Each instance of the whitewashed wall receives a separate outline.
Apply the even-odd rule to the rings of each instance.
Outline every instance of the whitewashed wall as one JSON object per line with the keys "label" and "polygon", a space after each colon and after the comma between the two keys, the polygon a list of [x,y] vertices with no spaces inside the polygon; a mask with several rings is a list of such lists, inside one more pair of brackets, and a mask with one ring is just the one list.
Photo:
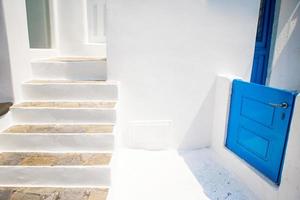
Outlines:
{"label": "whitewashed wall", "polygon": [[[197,148],[206,146],[210,144],[214,105],[215,76],[219,73],[230,73],[248,79],[251,70],[259,6],[259,0],[246,1],[240,0],[215,0],[211,1],[203,0],[132,0],[128,1],[118,0],[108,0],[108,29],[107,33],[108,49],[108,64],[109,78],[121,81],[120,98],[120,132],[126,138],[130,138],[126,142],[133,147],[139,147],[141,142],[147,147],[152,147],[149,143],[166,145],[166,141],[173,141],[169,146],[177,148]],[[146,133],[142,142],[138,136],[141,132]]]}
{"label": "whitewashed wall", "polygon": [[295,90],[300,90],[300,65],[299,67],[300,59],[300,0],[282,0],[277,2],[281,3],[278,7],[280,8],[278,19],[278,24],[277,29],[275,29],[277,37],[275,44],[275,48],[272,65],[271,69],[270,86],[286,89]]}
{"label": "whitewashed wall", "polygon": [[1,49],[0,54],[0,102],[13,101],[13,93],[11,75],[10,65],[9,56],[9,52],[7,39],[5,23],[3,9],[2,3],[0,0],[0,45]]}
{"label": "whitewashed wall", "polygon": [[56,15],[57,27],[57,47],[59,50],[59,54],[63,56],[89,56],[106,57],[106,43],[92,43],[88,41],[87,24],[87,9],[86,0],[57,0],[56,2],[57,8],[56,6],[57,11]]}
{"label": "whitewashed wall", "polygon": [[21,83],[31,78],[30,60],[30,56],[28,36],[27,26],[26,15],[25,1],[15,0],[3,0],[2,2],[3,4],[4,16],[6,28],[7,41],[9,52],[8,51],[12,77],[13,89],[15,101],[19,101],[22,99],[21,90]]}

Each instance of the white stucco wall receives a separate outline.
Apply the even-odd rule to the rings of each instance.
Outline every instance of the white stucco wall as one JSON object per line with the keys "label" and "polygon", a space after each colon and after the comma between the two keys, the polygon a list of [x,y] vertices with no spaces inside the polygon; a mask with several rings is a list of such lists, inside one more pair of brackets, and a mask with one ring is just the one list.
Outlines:
{"label": "white stucco wall", "polygon": [[266,200],[296,200],[300,199],[300,168],[299,170],[300,163],[299,159],[300,145],[299,131],[300,127],[300,96],[298,95],[296,99],[293,118],[292,119],[286,151],[285,160],[283,168],[281,182],[280,186],[275,185],[240,158],[225,147],[225,143],[227,132],[227,125],[230,102],[231,88],[231,83],[233,79],[239,77],[225,76],[222,75],[218,77],[216,85],[215,108],[212,135],[212,149],[218,154],[222,165],[237,175],[241,180],[244,183],[260,198]]}
{"label": "white stucco wall", "polygon": [[9,52],[8,51],[11,70],[14,96],[16,101],[20,101],[22,99],[21,90],[21,83],[31,78],[30,59],[29,45],[28,36],[27,26],[26,15],[25,1],[15,0],[3,0],[2,2],[3,4],[4,16],[6,28],[7,40]]}
{"label": "white stucco wall", "polygon": [[7,39],[5,23],[3,10],[2,1],[0,1],[0,49],[1,47],[0,56],[0,102],[13,101],[13,93],[11,75],[10,65],[9,56],[9,52]]}
{"label": "white stucco wall", "polygon": [[88,43],[87,36],[87,31],[86,0],[54,0],[56,7],[56,25],[57,39],[56,37],[57,45],[57,49],[59,50],[59,54],[63,56],[89,56],[106,57],[106,43]]}
{"label": "white stucco wall", "polygon": [[[108,5],[108,29],[107,33],[108,47],[108,64],[109,78],[121,81],[119,112],[121,134],[125,137],[129,135],[134,146],[135,137],[141,132],[147,132],[145,141],[160,142],[156,140],[169,138],[172,142],[171,147],[180,148],[197,148],[210,145],[215,82],[215,76],[219,73],[231,73],[248,79],[251,70],[259,6],[259,0],[248,1],[236,0],[225,1],[221,0],[208,1],[204,0],[133,0],[129,1],[117,0],[109,0]],[[167,120],[171,124],[169,128],[160,125],[161,120]],[[153,140],[151,129],[162,133]],[[139,121],[138,128],[130,127],[135,121]],[[170,132],[170,136],[163,135]],[[149,123],[154,125],[149,127]],[[145,126],[141,126],[144,122]]]}
{"label": "white stucco wall", "polygon": [[299,79],[300,69],[299,65],[300,61],[300,4],[300,0],[282,0],[277,2],[281,4],[277,7],[279,7],[278,22],[277,29],[275,29],[277,37],[275,44],[272,66],[270,70],[271,75],[270,80],[270,86],[281,88],[285,89],[296,90],[300,91],[300,77]]}

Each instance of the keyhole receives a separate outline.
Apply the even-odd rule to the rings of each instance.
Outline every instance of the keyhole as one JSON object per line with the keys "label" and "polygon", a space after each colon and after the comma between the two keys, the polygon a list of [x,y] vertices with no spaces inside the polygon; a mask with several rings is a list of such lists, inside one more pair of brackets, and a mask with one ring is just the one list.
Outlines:
{"label": "keyhole", "polygon": [[286,115],[285,112],[282,112],[281,116],[281,120],[284,120]]}

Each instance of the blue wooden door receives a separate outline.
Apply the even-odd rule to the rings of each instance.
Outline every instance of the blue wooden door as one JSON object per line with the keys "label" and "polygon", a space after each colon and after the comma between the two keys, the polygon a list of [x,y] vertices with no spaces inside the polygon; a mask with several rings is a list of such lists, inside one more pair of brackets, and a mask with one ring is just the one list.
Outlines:
{"label": "blue wooden door", "polygon": [[232,91],[230,111],[226,144],[227,148],[228,148],[278,185],[280,182],[281,169],[283,164],[285,148],[294,103],[295,93],[268,87],[262,85],[244,82],[239,80],[234,80],[232,87]]}
{"label": "blue wooden door", "polygon": [[259,18],[257,28],[256,42],[254,56],[253,65],[252,69],[251,82],[264,85],[266,81],[267,74],[268,64],[270,49],[272,33],[273,22],[274,16],[275,4],[275,0],[261,0],[259,15]]}

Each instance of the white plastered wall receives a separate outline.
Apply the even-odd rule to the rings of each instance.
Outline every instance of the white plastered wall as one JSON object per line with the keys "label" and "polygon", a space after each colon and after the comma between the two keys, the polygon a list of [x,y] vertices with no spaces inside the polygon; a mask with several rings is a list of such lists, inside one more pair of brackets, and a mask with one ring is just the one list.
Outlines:
{"label": "white plastered wall", "polygon": [[0,56],[0,102],[13,101],[13,95],[12,82],[10,66],[9,54],[8,43],[7,39],[5,23],[4,16],[2,1],[0,1],[0,49],[1,47]]}
{"label": "white plastered wall", "polygon": [[87,29],[86,0],[56,0],[56,6],[57,11],[56,15],[57,29],[57,47],[59,50],[59,54],[63,56],[87,56],[106,57],[106,43],[89,43],[87,37]]}
{"label": "white plastered wall", "polygon": [[239,77],[225,76],[222,75],[217,78],[216,87],[215,105],[213,126],[212,135],[212,148],[218,153],[221,164],[234,173],[254,192],[262,199],[267,200],[296,200],[300,199],[300,168],[299,170],[300,163],[299,159],[300,153],[300,140],[299,135],[300,125],[300,94],[296,99],[294,111],[294,115],[292,120],[286,152],[285,161],[282,173],[281,183],[279,187],[273,184],[256,170],[225,147],[225,143],[227,132],[227,125],[230,101],[231,89],[231,84],[233,79]]}
{"label": "white plastered wall", "polygon": [[278,4],[279,11],[278,16],[277,29],[274,30],[277,37],[275,42],[274,53],[270,71],[270,77],[269,86],[292,90],[296,90],[300,91],[300,69],[299,65],[300,61],[300,0],[278,0]]}
{"label": "white plastered wall", "polygon": [[[221,0],[210,1],[204,0],[133,0],[129,1],[117,0],[108,0],[108,28],[107,32],[108,56],[108,66],[109,78],[121,81],[119,109],[120,133],[127,139],[124,144],[132,147],[159,148],[169,147],[173,148],[188,149],[204,147],[210,144],[214,105],[215,76],[219,73],[231,73],[248,79],[251,70],[259,6],[259,0],[248,1],[236,0],[225,1]],[[139,136],[143,133],[143,141]]]}
{"label": "white plastered wall", "polygon": [[19,101],[22,100],[21,89],[21,83],[31,78],[30,59],[29,45],[28,36],[26,16],[25,1],[15,0],[3,0],[2,2],[3,6],[5,23],[6,27],[7,42],[8,46],[9,54],[10,65],[11,69],[10,69],[12,77],[13,93],[14,93],[15,101]]}

